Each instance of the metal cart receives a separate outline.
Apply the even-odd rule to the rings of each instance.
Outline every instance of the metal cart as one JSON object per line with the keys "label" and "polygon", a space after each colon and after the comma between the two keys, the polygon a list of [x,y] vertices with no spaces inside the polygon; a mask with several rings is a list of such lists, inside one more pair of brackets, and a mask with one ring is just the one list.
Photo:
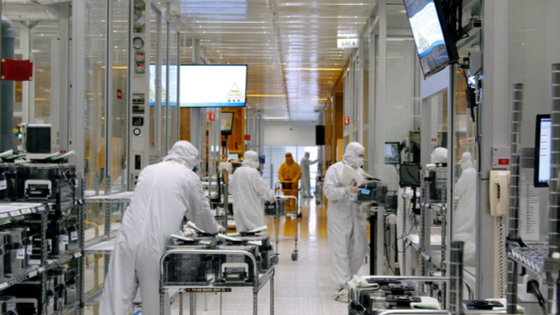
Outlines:
{"label": "metal cart", "polygon": [[[199,292],[201,293],[216,292],[231,292],[233,288],[249,287],[253,287],[253,315],[258,314],[258,293],[266,283],[270,280],[270,314],[274,315],[274,266],[271,266],[266,272],[259,274],[258,264],[255,256],[248,252],[243,250],[204,249],[173,249],[165,252],[160,259],[160,314],[164,315],[164,294],[172,290],[184,291],[190,293],[190,315],[194,315],[195,311],[194,294]],[[248,268],[252,269],[254,277],[245,282],[231,282],[233,283],[212,281],[205,283],[184,283],[180,284],[174,283],[168,283],[165,265],[166,258],[171,255],[191,255],[218,256],[237,255],[246,256],[251,263]],[[182,307],[179,313],[182,315]],[[180,301],[182,302],[182,292]]]}
{"label": "metal cart", "polygon": [[[291,256],[292,261],[297,261],[298,257],[298,251],[297,247],[298,237],[298,219],[301,218],[301,209],[298,198],[293,196],[279,196],[278,193],[283,190],[281,188],[280,182],[277,182],[274,189],[277,197],[277,204],[276,209],[277,211],[275,215],[264,215],[274,217],[275,221],[275,242],[276,246],[275,251],[275,263],[279,262],[278,261],[278,254],[279,232],[279,221],[282,216],[292,218],[294,221],[294,227],[295,233],[294,238],[294,249]],[[278,203],[278,197],[285,199],[294,199],[296,207],[295,211],[293,213],[282,210]],[[284,238],[287,239],[292,239],[290,238]]]}

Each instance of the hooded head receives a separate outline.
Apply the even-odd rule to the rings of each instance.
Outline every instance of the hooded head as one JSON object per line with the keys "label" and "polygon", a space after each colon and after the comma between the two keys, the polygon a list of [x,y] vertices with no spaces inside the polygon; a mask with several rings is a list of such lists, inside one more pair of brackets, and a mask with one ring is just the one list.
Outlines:
{"label": "hooded head", "polygon": [[360,168],[363,164],[363,159],[365,150],[363,146],[360,144],[356,142],[352,142],[347,145],[345,152],[343,156],[343,161],[350,166],[355,169],[356,169]]}
{"label": "hooded head", "polygon": [[439,147],[434,149],[431,155],[431,163],[435,164],[446,163],[447,163],[447,158],[448,154],[447,153],[447,149],[442,147]]}
{"label": "hooded head", "polygon": [[242,166],[248,166],[255,169],[258,168],[259,164],[258,154],[254,151],[246,151],[244,154]]}
{"label": "hooded head", "polygon": [[186,167],[191,170],[198,164],[198,150],[190,143],[186,141],[177,141],[169,151],[167,156],[164,157],[163,160],[169,160],[171,159],[179,162]]}
{"label": "hooded head", "polygon": [[304,157],[305,155],[305,158],[309,159],[310,155],[310,153],[309,152],[305,152]]}
{"label": "hooded head", "polygon": [[285,154],[286,163],[289,165],[290,165],[294,162],[291,152],[290,154],[289,152]]}
{"label": "hooded head", "polygon": [[462,160],[461,164],[462,170],[465,170],[469,168],[472,168],[473,166],[471,155],[469,152],[464,152],[462,155]]}

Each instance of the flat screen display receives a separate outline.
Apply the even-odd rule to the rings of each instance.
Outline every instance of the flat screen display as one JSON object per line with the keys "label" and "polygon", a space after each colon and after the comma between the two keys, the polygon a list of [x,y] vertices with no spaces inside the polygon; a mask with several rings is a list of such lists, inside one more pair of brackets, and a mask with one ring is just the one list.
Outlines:
{"label": "flat screen display", "polygon": [[548,187],[548,182],[550,178],[551,150],[551,131],[552,127],[551,116],[546,114],[542,115],[537,115],[536,128],[535,151],[534,182],[534,187]]}
{"label": "flat screen display", "polygon": [[400,164],[400,157],[399,142],[385,142],[385,149],[384,153],[385,159],[385,164]]}
{"label": "flat screen display", "polygon": [[421,67],[425,78],[430,76],[441,70],[451,63],[458,59],[458,54],[453,40],[449,37],[443,16],[439,0],[403,0],[409,22],[420,61]]}
{"label": "flat screen display", "polygon": [[399,184],[401,188],[408,187],[420,187],[420,166],[417,164],[401,164],[399,171]]}
{"label": "flat screen display", "polygon": [[26,132],[26,152],[31,153],[40,154],[51,153],[51,124],[28,124]]}
{"label": "flat screen display", "polygon": [[231,134],[233,128],[234,116],[234,112],[221,112],[220,115],[220,127],[222,134]]}
{"label": "flat screen display", "polygon": [[182,65],[180,69],[180,107],[242,107],[246,105],[247,65]]}

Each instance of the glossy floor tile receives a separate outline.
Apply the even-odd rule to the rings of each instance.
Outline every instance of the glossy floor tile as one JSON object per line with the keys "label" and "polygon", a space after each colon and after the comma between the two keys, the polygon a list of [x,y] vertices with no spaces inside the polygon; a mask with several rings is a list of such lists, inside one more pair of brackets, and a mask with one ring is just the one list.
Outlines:
{"label": "glossy floor tile", "polygon": [[[295,220],[288,218],[282,217],[278,233],[280,238],[278,250],[280,254],[279,264],[275,266],[274,289],[274,314],[300,314],[304,315],[319,314],[347,314],[347,304],[335,301],[334,288],[331,277],[330,251],[328,245],[326,226],[327,219],[325,207],[315,205],[315,199],[304,199],[301,206],[302,218],[298,220],[299,235],[297,244],[298,254],[298,261],[292,261],[291,257],[295,247]],[[253,297],[251,289],[235,289],[230,293],[210,293],[196,293],[196,315],[220,314],[229,315],[244,315],[253,314]],[[270,283],[267,283],[258,294],[257,305],[259,314],[270,314]],[[274,247],[275,229],[274,219],[266,218],[269,232]],[[190,304],[188,295],[185,295],[183,306],[183,314],[189,314]],[[173,315],[180,314],[178,300],[172,307]],[[360,275],[365,275],[369,267],[365,263],[360,270]]]}

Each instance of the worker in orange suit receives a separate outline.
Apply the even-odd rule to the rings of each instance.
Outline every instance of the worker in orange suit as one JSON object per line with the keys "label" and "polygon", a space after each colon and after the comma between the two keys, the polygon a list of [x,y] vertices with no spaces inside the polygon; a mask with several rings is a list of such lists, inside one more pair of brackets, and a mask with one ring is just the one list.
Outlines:
{"label": "worker in orange suit", "polygon": [[[285,161],[280,167],[278,172],[278,176],[279,180],[282,185],[282,190],[285,196],[291,196],[298,197],[298,183],[301,176],[301,169],[299,165],[293,160],[292,154],[289,152],[285,154]],[[294,199],[291,198],[286,201],[286,211],[294,211],[296,204]]]}

